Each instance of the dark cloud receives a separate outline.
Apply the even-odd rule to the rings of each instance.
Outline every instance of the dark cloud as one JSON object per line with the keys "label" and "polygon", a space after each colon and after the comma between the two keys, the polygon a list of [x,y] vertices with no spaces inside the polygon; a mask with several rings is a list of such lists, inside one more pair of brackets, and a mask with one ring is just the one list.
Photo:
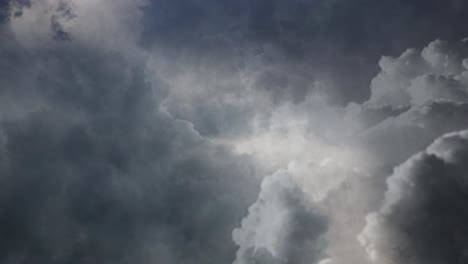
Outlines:
{"label": "dark cloud", "polygon": [[30,6],[30,1],[28,0],[1,0],[0,3],[0,25],[8,21],[10,16],[19,16],[23,13],[19,10],[16,12],[11,13],[11,7],[14,6]]}
{"label": "dark cloud", "polygon": [[424,152],[414,156],[402,165],[395,169],[394,173],[388,180],[388,189],[384,203],[380,210],[367,218],[367,225],[360,239],[366,247],[371,258],[377,263],[428,263],[432,264],[447,263],[463,263],[467,262],[468,239],[467,241],[468,231],[465,224],[468,216],[468,208],[464,202],[468,196],[467,181],[468,135],[466,131],[449,134],[439,139]]}
{"label": "dark cloud", "polygon": [[[272,45],[286,55],[287,61],[296,64],[306,64],[312,69],[309,74],[310,79],[326,79],[331,83],[329,91],[338,101],[346,102],[350,100],[363,101],[368,95],[367,87],[369,80],[377,71],[375,64],[383,53],[390,55],[401,52],[408,47],[420,48],[428,42],[437,38],[452,40],[462,39],[468,33],[463,25],[467,22],[468,5],[463,1],[456,0],[448,1],[435,0],[427,1],[406,0],[398,1],[383,1],[359,0],[351,1],[329,0],[311,1],[305,0],[284,1],[280,0],[270,1],[263,0],[247,1],[197,1],[191,0],[173,1],[153,0],[146,12],[146,32],[143,39],[145,43],[157,43],[175,51],[187,50],[200,56],[217,56],[221,61],[236,48],[247,50],[253,47],[260,50],[265,45]],[[309,91],[310,87],[301,86],[296,89]]]}
{"label": "dark cloud", "polygon": [[59,40],[70,40],[70,34],[64,29],[62,25],[59,21],[61,19],[70,20],[76,17],[69,2],[63,0],[61,1],[60,1],[54,14],[51,19],[51,30],[53,31],[54,35],[54,39]]}
{"label": "dark cloud", "polygon": [[[378,2],[366,0],[346,1],[310,1],[306,0],[280,1],[196,1],[192,0],[176,1],[153,0],[144,10],[144,29],[141,39],[142,46],[162,53],[154,58],[166,65],[172,65],[171,72],[178,72],[181,64],[188,70],[169,77],[173,80],[186,77],[188,71],[195,76],[190,89],[184,84],[184,90],[199,90],[193,87],[204,87],[205,91],[184,98],[171,101],[169,111],[177,117],[191,121],[202,135],[216,137],[228,134],[233,137],[250,133],[252,129],[248,116],[253,116],[260,106],[269,105],[262,110],[267,113],[276,106],[289,103],[300,104],[306,102],[309,96],[325,95],[325,103],[346,105],[350,101],[363,102],[372,92],[372,97],[380,97],[379,91],[368,91],[369,84],[378,71],[377,63],[382,55],[397,55],[409,47],[422,48],[430,41],[439,38],[451,41],[436,45],[442,49],[429,51],[442,54],[447,50],[459,52],[459,41],[467,34],[463,24],[468,6],[460,1],[383,1]],[[377,86],[388,95],[395,93],[385,78],[378,75],[372,83],[372,87]],[[404,76],[418,76],[427,70],[412,65],[398,67]],[[380,105],[401,100],[398,93],[382,100],[370,99]],[[415,53],[407,58],[412,63],[427,63],[416,50],[411,50]],[[381,74],[385,73],[387,64],[393,65],[388,56],[381,59]],[[253,95],[254,106],[242,103],[232,105],[233,101],[249,101]],[[394,86],[403,86],[392,75]],[[448,43],[455,43],[456,48],[442,47]],[[417,97],[421,89],[411,89]],[[402,63],[405,58],[395,59],[395,63]],[[459,59],[464,57],[459,54],[451,54]],[[415,100],[424,101],[429,98],[416,98]]]}
{"label": "dark cloud", "polygon": [[[464,39],[467,5],[463,1],[279,0],[251,0],[229,1],[169,0],[139,1],[113,0],[90,1],[40,0],[1,2],[0,36],[0,263],[229,263],[365,263],[364,249],[356,240],[367,213],[385,204],[369,221],[361,239],[368,252],[391,262],[411,250],[411,260],[434,264],[464,258],[466,241],[453,230],[464,220],[463,205],[466,137],[465,132],[445,137],[421,155],[413,157],[391,177],[388,195],[383,197],[387,172],[446,132],[465,129],[468,112],[468,48]],[[403,254],[392,248],[394,243],[408,245]],[[449,41],[435,40],[419,52],[427,42],[440,37]],[[454,246],[440,246],[439,241],[450,241]],[[456,210],[461,211],[459,219],[454,218]],[[271,175],[259,180],[259,174]],[[457,232],[466,235],[463,226]],[[431,231],[436,239],[426,236]]]}
{"label": "dark cloud", "polygon": [[10,100],[10,106],[3,106],[0,128],[1,141],[0,178],[0,261],[7,263],[145,263],[157,261],[168,263],[229,263],[234,257],[236,248],[231,239],[231,232],[240,220],[255,197],[257,182],[254,168],[245,157],[235,156],[226,149],[209,143],[196,132],[188,122],[176,120],[158,107],[164,93],[164,83],[148,83],[139,62],[130,61],[122,55],[73,43],[59,43],[54,48],[31,51],[2,43],[2,59],[1,97]]}

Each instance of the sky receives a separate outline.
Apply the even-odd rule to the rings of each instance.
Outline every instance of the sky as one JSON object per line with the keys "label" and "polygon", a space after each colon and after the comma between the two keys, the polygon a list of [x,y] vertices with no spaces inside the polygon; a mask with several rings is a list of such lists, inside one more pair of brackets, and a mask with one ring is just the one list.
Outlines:
{"label": "sky", "polygon": [[0,262],[10,264],[155,264],[463,264],[468,262],[468,100],[468,2],[461,0],[27,0],[0,0]]}

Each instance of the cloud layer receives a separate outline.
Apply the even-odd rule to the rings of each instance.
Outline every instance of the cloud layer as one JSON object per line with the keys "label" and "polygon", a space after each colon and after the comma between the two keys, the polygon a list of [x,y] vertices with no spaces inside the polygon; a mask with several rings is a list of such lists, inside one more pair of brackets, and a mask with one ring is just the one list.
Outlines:
{"label": "cloud layer", "polygon": [[[443,30],[442,21],[456,19],[462,25],[465,3],[447,0],[444,6],[433,1],[403,1],[398,7],[386,0],[378,5],[367,0],[349,1],[219,1],[33,0],[8,2],[0,7],[0,216],[0,261],[6,263],[279,263],[283,264],[444,263],[464,263],[467,253],[465,210],[468,132],[453,132],[468,129],[468,43],[461,38],[462,29]],[[439,35],[450,41],[434,40],[422,49],[410,48],[398,56],[383,56],[378,64],[374,60],[383,53],[396,54],[409,45],[421,46]],[[434,26],[428,32],[415,22],[415,17]],[[409,27],[417,33],[408,37]]]}
{"label": "cloud layer", "polygon": [[[10,42],[2,43],[2,66],[1,91],[3,100],[0,125],[1,178],[0,219],[0,261],[6,263],[175,263],[229,263],[235,256],[235,246],[230,237],[233,230],[255,198],[258,183],[255,168],[246,157],[236,156],[224,147],[213,144],[202,138],[189,122],[174,119],[160,104],[166,85],[146,77],[144,61],[129,48],[119,52],[120,47],[132,47],[131,39],[114,39],[114,47],[95,42],[94,30],[88,31],[95,21],[72,21],[91,8],[99,14],[100,2],[65,2],[73,6],[77,17],[69,21],[68,33],[71,40],[57,39],[42,34],[54,33],[55,27],[49,27],[46,17],[60,16],[62,1],[32,2],[31,9],[24,9],[23,15],[12,20],[10,33],[7,28],[1,35]],[[103,26],[125,31],[125,22],[116,22],[110,17],[100,17]],[[123,4],[112,1],[106,8],[124,8]],[[36,14],[45,22],[28,21]],[[39,34],[41,42],[28,42],[37,38],[33,34]],[[57,11],[49,12],[49,7],[58,7]]]}

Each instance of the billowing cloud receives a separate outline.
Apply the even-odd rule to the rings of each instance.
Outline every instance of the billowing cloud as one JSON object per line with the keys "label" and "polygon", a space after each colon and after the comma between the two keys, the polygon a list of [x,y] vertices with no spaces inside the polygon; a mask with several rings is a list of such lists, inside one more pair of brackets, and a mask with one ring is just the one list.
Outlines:
{"label": "billowing cloud", "polygon": [[373,80],[371,84],[371,95],[368,101],[361,104],[349,104],[344,112],[345,128],[353,128],[351,138],[356,137],[359,147],[371,153],[369,161],[372,165],[392,167],[404,161],[416,152],[421,151],[442,134],[466,128],[467,95],[468,89],[466,78],[465,58],[468,56],[466,43],[462,41],[451,44],[445,41],[435,40],[421,51],[414,49],[407,50],[400,57],[383,57],[380,62],[381,71]]}
{"label": "billowing cloud", "polygon": [[[130,49],[119,51],[120,47],[134,47],[129,39],[114,39],[116,46],[108,46],[114,28],[124,30],[126,23],[98,13],[102,6],[132,13],[123,2],[67,2],[75,8],[76,17],[71,20],[67,30],[70,41],[55,38],[47,18],[52,19],[61,9],[56,9],[63,1],[33,1],[30,8],[23,9],[23,15],[12,19],[10,33],[2,32],[3,36],[11,36],[10,43],[2,43],[2,53],[12,55],[2,57],[1,95],[4,101],[0,123],[0,205],[0,261],[7,263],[230,263],[234,257],[236,249],[230,234],[255,198],[258,185],[255,168],[246,156],[234,155],[230,150],[207,141],[186,121],[174,119],[161,104],[166,85],[146,76],[144,59]],[[100,44],[94,37],[95,24],[99,22],[101,27],[109,27],[110,32],[99,29],[100,34],[110,33],[109,39]],[[96,17],[87,12],[88,8],[97,13]],[[35,34],[40,35],[40,41],[34,42]],[[120,32],[128,37],[130,32]]]}
{"label": "billowing cloud", "polygon": [[368,102],[370,104],[383,105],[391,105],[395,106],[413,104],[421,104],[431,100],[445,99],[457,101],[461,100],[466,102],[467,96],[467,90],[464,86],[462,73],[466,71],[464,61],[468,54],[468,47],[465,41],[461,42],[456,42],[458,45],[450,45],[445,41],[437,40],[430,43],[426,48],[419,52],[415,49],[409,49],[403,53],[400,57],[396,58],[386,56],[381,59],[379,64],[381,71],[373,80],[371,86],[371,96]]}
{"label": "billowing cloud", "polygon": [[[35,0],[7,2],[0,14],[0,261],[7,263],[252,263],[340,263],[364,264],[379,256],[384,262],[396,259],[389,247],[399,241],[413,249],[412,261],[452,261],[462,253],[465,241],[443,227],[460,223],[450,219],[463,197],[455,182],[445,182],[462,175],[466,132],[446,136],[424,151],[435,139],[446,133],[468,128],[468,50],[466,40],[460,41],[464,4],[459,1],[403,1],[399,6],[391,2],[356,1],[230,1],[102,0]],[[440,214],[432,221],[442,226],[434,231],[438,241],[426,238],[428,209]],[[385,182],[394,167],[411,158],[390,177],[387,195]],[[411,179],[415,184],[408,187],[394,179]],[[454,241],[450,249],[436,242],[444,240]],[[435,40],[422,49],[426,42],[440,36],[450,41]],[[425,175],[441,185],[430,187]],[[408,220],[402,218],[414,209],[416,213]],[[374,63],[381,54],[394,54],[382,58],[379,64]],[[360,243],[355,239],[366,225]],[[417,233],[413,236],[405,233],[408,228]],[[394,56],[408,46],[416,47]]]}
{"label": "billowing cloud", "polygon": [[258,199],[249,209],[249,214],[242,222],[242,226],[233,232],[233,238],[239,247],[235,264],[264,263],[313,263],[322,255],[325,244],[323,237],[327,227],[325,216],[321,214],[318,206],[313,206],[313,202],[308,199],[306,195],[286,171],[279,171],[273,175],[266,177],[262,183],[262,187]]}
{"label": "billowing cloud", "polygon": [[[329,91],[337,102],[345,104],[351,101],[364,101],[369,95],[368,82],[378,71],[375,64],[382,54],[388,55],[400,53],[408,47],[419,48],[437,38],[455,41],[466,36],[466,29],[462,26],[466,23],[467,3],[459,0],[450,0],[442,2],[438,0],[406,0],[396,3],[391,0],[377,2],[370,0],[345,1],[341,0],[258,0],[254,1],[242,0],[234,2],[227,0],[214,1],[180,0],[173,1],[163,0],[152,0],[149,7],[145,12],[145,33],[142,41],[147,45],[158,44],[173,57],[188,57],[217,59],[222,62],[235,61],[243,53],[256,54],[272,47],[279,51],[268,58],[286,67],[280,74],[298,73],[298,69],[312,69],[306,76],[309,80],[326,79],[329,84]],[[314,91],[314,87],[295,84],[293,91],[300,94]]]}
{"label": "billowing cloud", "polygon": [[360,237],[360,239],[374,263],[435,263],[463,263],[467,261],[468,239],[468,231],[466,225],[468,208],[465,203],[467,192],[467,177],[468,131],[448,134],[435,141],[427,150],[412,157],[403,164],[396,168],[392,176],[387,180],[388,188],[383,206],[376,212],[371,214],[367,217],[367,225]]}
{"label": "billowing cloud", "polygon": [[[350,104],[344,108],[334,106],[320,100],[320,96],[309,95],[302,103],[284,103],[274,109],[263,125],[256,128],[254,135],[246,140],[235,141],[235,146],[239,152],[252,154],[262,164],[273,169],[285,169],[293,181],[297,183],[308,198],[324,207],[329,220],[325,238],[324,261],[360,263],[366,263],[365,251],[356,243],[356,237],[363,228],[365,215],[380,205],[386,187],[385,180],[392,168],[418,152],[423,150],[437,138],[445,133],[467,128],[467,110],[464,59],[464,42],[451,46],[442,41],[433,41],[422,51],[410,50],[397,58],[384,57],[381,62],[382,72],[375,78],[371,88],[372,95],[368,101],[361,104]],[[287,228],[279,227],[274,231],[266,231],[257,225],[257,232],[268,233],[270,242],[273,243],[279,238],[272,235],[282,232],[287,232]],[[259,214],[258,218],[263,217],[265,222],[271,217]]]}

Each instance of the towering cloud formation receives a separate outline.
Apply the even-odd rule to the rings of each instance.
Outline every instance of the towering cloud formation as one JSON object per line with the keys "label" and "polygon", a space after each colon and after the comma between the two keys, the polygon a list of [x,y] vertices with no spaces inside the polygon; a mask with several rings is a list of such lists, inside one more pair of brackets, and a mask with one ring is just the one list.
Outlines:
{"label": "towering cloud formation", "polygon": [[[276,160],[275,164],[283,164],[288,168],[303,168],[299,170],[291,170],[291,176],[303,189],[311,191],[313,197],[320,193],[324,196],[320,199],[329,209],[329,224],[326,235],[329,247],[326,251],[332,258],[328,261],[340,263],[363,263],[367,258],[356,243],[355,238],[363,226],[366,213],[379,205],[385,188],[384,180],[392,168],[425,148],[440,136],[448,132],[467,128],[467,106],[466,95],[468,88],[465,80],[467,69],[465,68],[466,44],[462,42],[452,45],[446,42],[437,40],[428,45],[421,53],[416,50],[408,50],[399,58],[384,57],[380,64],[382,71],[372,82],[372,94],[369,100],[362,104],[351,104],[345,108],[339,108],[327,105],[317,106],[313,97],[309,97],[305,102],[294,105],[285,105],[276,109],[270,121],[269,133],[276,130],[282,131],[276,139],[273,147],[265,148],[255,147],[264,145],[265,137],[261,129],[259,138],[254,137],[248,144],[259,159]],[[331,161],[333,169],[332,174],[328,174],[328,168],[320,165]],[[295,147],[299,145],[307,150],[296,156]],[[319,189],[314,189],[314,185],[307,185],[308,179],[316,184],[321,182]],[[288,139],[282,152],[282,141],[284,137]],[[244,143],[240,149],[248,149]],[[341,149],[337,152],[329,151],[332,149]],[[269,153],[278,153],[270,158]],[[354,156],[347,154],[350,149]],[[272,133],[267,138],[275,137]],[[441,255],[441,259],[448,258]]]}
{"label": "towering cloud formation", "polygon": [[367,217],[367,224],[360,238],[370,257],[374,263],[412,263],[417,264],[465,263],[468,259],[468,231],[466,224],[468,213],[466,202],[468,191],[468,169],[466,161],[468,157],[468,130],[463,132],[448,134],[435,141],[427,150],[410,158],[407,162],[396,168],[393,174],[387,181],[388,187],[383,206],[376,212]]}
{"label": "towering cloud formation", "polygon": [[464,60],[468,54],[468,48],[465,41],[452,45],[444,41],[436,40],[428,45],[421,53],[414,49],[410,49],[403,53],[399,58],[383,57],[380,62],[381,72],[372,82],[371,89],[372,93],[369,103],[374,104],[404,105],[409,104],[421,104],[430,100],[439,100],[444,99],[458,101],[466,101],[467,97],[467,91],[463,88],[465,76],[461,75],[466,69],[466,61]]}
{"label": "towering cloud formation", "polygon": [[[457,221],[462,221],[466,206],[462,205],[466,190],[464,181],[466,170],[463,159],[465,159],[466,131],[458,134],[451,134],[438,140],[422,154],[416,155],[397,168],[387,182],[388,190],[384,198],[383,205],[378,211],[367,217],[367,224],[359,239],[366,249],[368,257],[372,263],[459,263],[463,263],[466,246],[461,238],[467,235],[456,226]],[[372,82],[372,96],[363,106],[352,106],[360,110],[351,116],[355,118],[365,112],[389,104],[392,108],[407,109],[400,112],[388,112],[388,117],[384,118],[365,129],[358,136],[363,144],[361,147],[372,153],[374,166],[381,166],[383,171],[373,171],[374,175],[386,175],[387,168],[392,168],[416,153],[423,150],[438,137],[446,133],[467,128],[467,92],[465,60],[467,55],[465,41],[453,45],[436,39],[421,52],[411,49],[398,58],[383,57],[380,63],[382,71]],[[376,199],[379,195],[370,195]]]}
{"label": "towering cloud formation", "polygon": [[[348,23],[347,11],[368,12],[377,23],[383,10],[392,10],[386,0],[372,5],[370,0],[359,0],[360,5],[346,1],[248,1],[82,0],[8,1],[0,14],[0,238],[0,263],[226,263],[337,264],[390,263],[464,263],[466,259],[466,167],[468,132],[452,133],[429,145],[443,134],[468,128],[468,47],[466,41],[434,41],[421,51],[411,48],[398,57],[385,56],[379,61],[380,71],[369,86],[361,85],[377,69],[367,66],[380,51],[400,49],[403,41],[370,49],[365,32],[375,33],[390,23],[366,24],[367,15],[355,24]],[[409,1],[398,8],[405,31],[410,11],[424,5],[430,14],[435,10],[456,16],[452,7],[465,5],[451,0],[445,9],[430,1]],[[434,30],[411,44],[433,37]],[[390,38],[379,34],[378,41]]]}
{"label": "towering cloud formation", "polygon": [[286,172],[281,171],[264,179],[258,200],[249,208],[249,216],[242,221],[242,227],[233,231],[233,238],[240,247],[235,264],[262,263],[313,263],[323,254],[324,242],[323,235],[326,228],[326,218],[320,214],[320,209],[312,203]]}
{"label": "towering cloud formation", "polygon": [[464,41],[452,45],[445,41],[435,40],[420,52],[414,49],[410,49],[403,53],[399,58],[383,57],[380,62],[381,71],[373,80],[371,86],[372,93],[369,100],[362,106],[356,106],[366,109],[387,105],[393,108],[408,108],[406,112],[394,114],[390,112],[388,118],[382,118],[380,122],[368,128],[360,136],[368,147],[379,155],[377,162],[385,162],[394,165],[403,161],[416,152],[422,150],[435,139],[445,133],[466,128],[468,86],[466,80],[467,71],[465,59],[468,54],[468,46]]}

